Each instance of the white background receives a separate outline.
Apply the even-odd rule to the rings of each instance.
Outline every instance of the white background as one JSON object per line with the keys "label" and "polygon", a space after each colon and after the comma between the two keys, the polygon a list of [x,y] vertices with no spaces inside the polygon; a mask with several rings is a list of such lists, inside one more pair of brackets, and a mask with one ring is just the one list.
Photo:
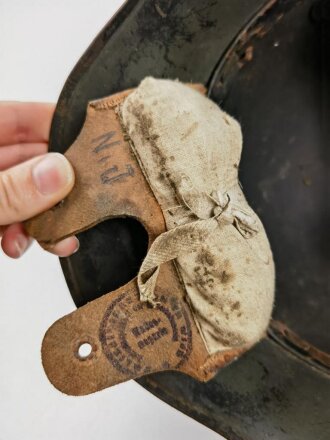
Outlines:
{"label": "white background", "polygon": [[[111,439],[128,440],[203,439],[207,440],[220,439],[218,435],[165,404],[132,381],[90,396],[77,398],[65,396],[53,388],[45,377],[40,360],[40,346],[45,330],[58,318],[74,310],[74,306],[65,283],[57,258],[46,254],[35,244],[20,261],[13,261],[0,254],[0,440],[32,440]],[[115,0],[0,0],[0,100],[27,100],[56,101],[66,78],[77,61],[94,37],[123,1]]]}

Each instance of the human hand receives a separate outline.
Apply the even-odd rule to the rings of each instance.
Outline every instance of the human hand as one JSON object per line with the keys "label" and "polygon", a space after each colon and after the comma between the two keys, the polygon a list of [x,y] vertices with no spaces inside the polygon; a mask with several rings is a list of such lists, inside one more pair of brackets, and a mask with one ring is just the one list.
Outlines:
{"label": "human hand", "polygon": [[[50,125],[54,110],[54,105],[41,103],[27,103],[5,102],[0,104],[0,227],[1,247],[6,254],[13,258],[18,258],[26,251],[32,240],[25,231],[22,222],[50,208],[62,200],[71,190],[74,184],[74,173],[70,164],[64,156],[58,153],[47,153]],[[69,256],[79,248],[79,243],[76,237],[69,237],[53,246],[49,251],[59,256]]]}

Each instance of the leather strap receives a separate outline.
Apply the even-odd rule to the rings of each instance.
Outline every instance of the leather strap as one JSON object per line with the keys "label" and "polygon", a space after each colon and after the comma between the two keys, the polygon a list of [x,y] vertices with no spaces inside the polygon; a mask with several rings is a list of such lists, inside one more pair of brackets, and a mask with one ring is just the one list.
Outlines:
{"label": "leather strap", "polygon": [[[155,291],[158,303],[154,308],[140,301],[136,279],[67,315],[54,323],[46,333],[42,346],[42,361],[46,374],[55,387],[66,394],[75,395],[88,394],[127,380],[157,371],[178,370],[204,382],[213,377],[218,368],[228,364],[247,348],[227,351],[210,356],[199,333],[189,306],[185,300],[185,292],[172,262],[167,262],[161,267]],[[27,231],[46,248],[64,238],[85,230],[108,218],[131,216],[140,221],[148,231],[149,247],[158,235],[166,230],[162,212],[130,148],[127,137],[122,130],[116,108],[131,91],[127,91],[89,104],[87,110],[87,117],[81,132],[66,154],[74,168],[76,176],[76,184],[69,196],[57,206],[26,223]],[[88,343],[92,351],[86,356],[81,355],[80,346]]]}

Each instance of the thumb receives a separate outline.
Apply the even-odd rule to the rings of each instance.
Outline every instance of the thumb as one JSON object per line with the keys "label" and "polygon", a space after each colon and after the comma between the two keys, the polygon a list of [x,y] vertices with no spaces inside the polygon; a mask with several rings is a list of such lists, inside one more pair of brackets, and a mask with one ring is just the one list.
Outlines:
{"label": "thumb", "polygon": [[58,153],[49,153],[45,155],[37,157],[0,173],[0,225],[6,225],[26,220],[53,206],[64,198],[70,191],[74,184],[74,173],[72,167],[66,158],[62,155]]}

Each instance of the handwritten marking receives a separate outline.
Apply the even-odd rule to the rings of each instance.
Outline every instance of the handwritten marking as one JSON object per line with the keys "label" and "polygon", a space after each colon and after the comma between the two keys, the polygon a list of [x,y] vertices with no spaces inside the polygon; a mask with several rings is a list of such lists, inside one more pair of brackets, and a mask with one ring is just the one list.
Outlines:
{"label": "handwritten marking", "polygon": [[111,184],[123,178],[131,176],[132,178],[134,175],[134,170],[131,164],[126,164],[126,172],[118,173],[120,174],[114,174],[118,172],[118,166],[116,165],[113,166],[104,171],[101,175],[101,180],[102,184]]}
{"label": "handwritten marking", "polygon": [[116,134],[116,131],[110,131],[92,140],[92,143],[98,142],[98,144],[93,150],[94,153],[98,153],[110,147],[112,147],[120,144],[121,142],[120,140],[109,142]]}
{"label": "handwritten marking", "polygon": [[98,163],[102,163],[109,159],[111,156],[109,155],[107,156],[105,156],[98,160]]}

